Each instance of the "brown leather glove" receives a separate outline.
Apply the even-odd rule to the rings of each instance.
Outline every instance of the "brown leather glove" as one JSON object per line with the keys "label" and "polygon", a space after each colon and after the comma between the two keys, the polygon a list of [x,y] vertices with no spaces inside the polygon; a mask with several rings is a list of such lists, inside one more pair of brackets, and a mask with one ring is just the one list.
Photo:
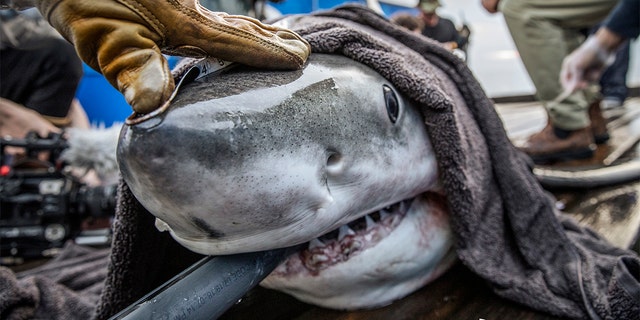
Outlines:
{"label": "brown leather glove", "polygon": [[257,67],[276,69],[296,69],[302,67],[310,52],[309,44],[292,31],[264,24],[253,18],[209,11],[200,5],[197,0],[37,0],[37,7],[46,19],[68,40],[74,44],[82,60],[96,70],[101,71],[111,84],[120,90],[137,113],[149,113],[162,105],[171,95],[174,85],[167,62],[160,52],[174,55],[198,57],[209,56]]}

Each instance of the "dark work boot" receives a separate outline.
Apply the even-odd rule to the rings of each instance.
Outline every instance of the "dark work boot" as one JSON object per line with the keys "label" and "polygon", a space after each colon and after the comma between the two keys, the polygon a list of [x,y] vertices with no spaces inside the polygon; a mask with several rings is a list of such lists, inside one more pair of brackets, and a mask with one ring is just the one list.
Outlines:
{"label": "dark work boot", "polygon": [[570,131],[553,127],[549,121],[547,125],[542,131],[529,137],[525,144],[518,148],[529,155],[536,164],[546,164],[558,161],[565,161],[579,159],[584,159],[592,157],[596,148],[591,127]]}
{"label": "dark work boot", "polygon": [[606,121],[603,116],[601,110],[600,103],[601,99],[598,99],[589,106],[589,116],[591,123],[591,127],[594,138],[595,144],[603,144],[607,142],[610,138],[609,134],[607,130]]}

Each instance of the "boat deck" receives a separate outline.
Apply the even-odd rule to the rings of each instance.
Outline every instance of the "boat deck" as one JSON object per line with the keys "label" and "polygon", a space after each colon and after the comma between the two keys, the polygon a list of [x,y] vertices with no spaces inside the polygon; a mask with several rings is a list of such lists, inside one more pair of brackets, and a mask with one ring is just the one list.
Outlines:
{"label": "boat deck", "polygon": [[[259,287],[251,291],[224,315],[221,319],[285,319],[308,320],[340,319],[345,320],[431,319],[522,319],[543,320],[556,318],[502,298],[494,294],[480,278],[461,265],[457,265],[435,281],[401,300],[380,309],[349,312],[343,312],[325,309],[302,303],[287,295]],[[638,244],[638,232],[640,228],[640,207],[637,200],[640,196],[640,181],[636,179],[630,182],[609,186],[576,190],[568,189],[549,190],[558,198],[557,206],[583,224],[590,226],[614,244],[640,252]],[[599,146],[594,160],[557,164],[551,168],[561,168],[565,166],[604,167],[603,161],[640,132],[640,98],[627,99],[624,108],[605,112],[605,117],[611,120],[608,126],[611,138],[607,144]],[[496,109],[503,120],[508,135],[516,144],[532,133],[539,131],[546,123],[546,112],[539,103],[509,103],[496,105]],[[636,142],[611,165],[625,161],[638,154]]]}

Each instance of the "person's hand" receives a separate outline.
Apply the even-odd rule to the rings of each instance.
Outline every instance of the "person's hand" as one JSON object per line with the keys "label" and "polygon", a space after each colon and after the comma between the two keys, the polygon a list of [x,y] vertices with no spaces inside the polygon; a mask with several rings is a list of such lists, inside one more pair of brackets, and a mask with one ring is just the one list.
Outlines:
{"label": "person's hand", "polygon": [[487,12],[492,13],[492,14],[498,12],[498,5],[500,0],[481,0],[481,4]]}
{"label": "person's hand", "polygon": [[59,133],[62,131],[37,112],[6,99],[0,98],[0,137],[11,137],[17,139],[25,138],[29,132],[34,131],[41,137],[47,137],[51,133]]}
{"label": "person's hand", "polygon": [[[10,100],[0,98],[0,137],[6,138],[21,139],[25,138],[29,132],[35,132],[42,137],[46,137],[51,133],[60,133],[62,130],[55,126],[36,111],[29,109]],[[16,156],[20,156],[24,155],[24,148],[7,146],[4,150],[5,153]],[[38,155],[41,160],[46,159],[46,154],[42,153]]]}
{"label": "person's hand", "polygon": [[458,48],[457,42],[453,41],[444,43],[443,42],[443,46],[449,50],[449,51],[453,51],[453,50]]}
{"label": "person's hand", "polygon": [[102,72],[108,81],[121,92],[135,111],[142,114],[151,112],[167,101],[174,89],[174,83],[166,60],[160,52],[174,55],[198,57],[210,56],[257,67],[276,69],[296,69],[302,66],[311,51],[308,43],[292,31],[264,24],[253,18],[209,11],[194,0],[35,0],[38,8],[45,18],[68,40],[74,44],[81,59],[94,69]]}
{"label": "person's hand", "polygon": [[606,38],[601,37],[603,33],[600,31],[595,35],[589,36],[584,43],[565,58],[563,62],[560,74],[560,81],[565,91],[572,92],[586,88],[589,84],[598,80],[604,71],[615,59],[615,53],[611,42]]}

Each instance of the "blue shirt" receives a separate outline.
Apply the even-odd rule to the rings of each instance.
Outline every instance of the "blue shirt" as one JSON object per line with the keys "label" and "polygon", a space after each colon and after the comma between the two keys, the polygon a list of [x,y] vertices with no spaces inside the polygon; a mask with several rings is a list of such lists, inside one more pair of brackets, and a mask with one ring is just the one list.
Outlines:
{"label": "blue shirt", "polygon": [[605,20],[603,24],[605,26],[613,32],[626,38],[637,38],[640,32],[640,0],[620,0]]}

